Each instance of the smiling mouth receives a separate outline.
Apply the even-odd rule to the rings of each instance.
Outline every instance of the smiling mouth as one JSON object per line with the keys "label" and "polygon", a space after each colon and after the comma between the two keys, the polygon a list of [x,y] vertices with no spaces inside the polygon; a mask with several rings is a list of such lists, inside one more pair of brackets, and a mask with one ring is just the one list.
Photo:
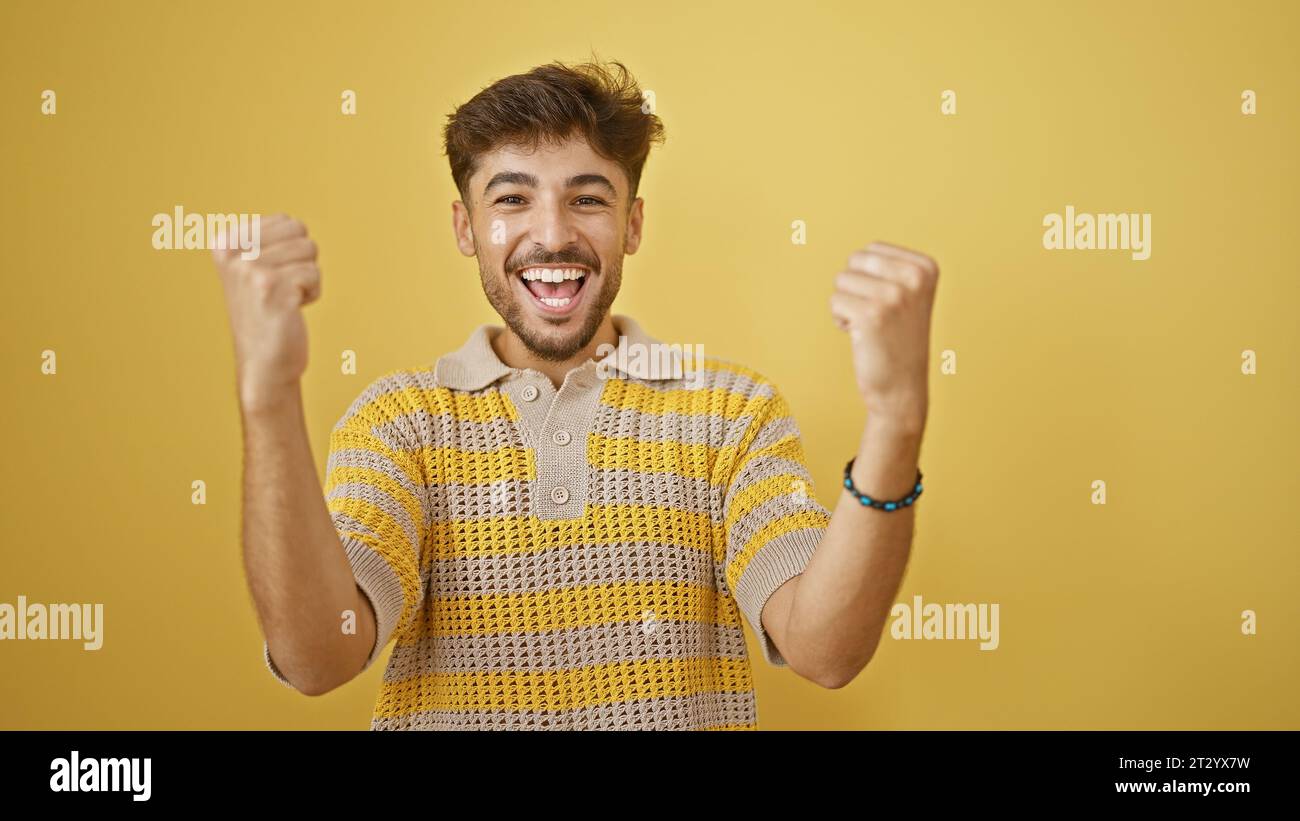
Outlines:
{"label": "smiling mouth", "polygon": [[531,296],[535,305],[547,314],[563,314],[572,311],[581,301],[590,272],[585,266],[571,265],[558,265],[556,266],[530,266],[519,271],[516,275]]}

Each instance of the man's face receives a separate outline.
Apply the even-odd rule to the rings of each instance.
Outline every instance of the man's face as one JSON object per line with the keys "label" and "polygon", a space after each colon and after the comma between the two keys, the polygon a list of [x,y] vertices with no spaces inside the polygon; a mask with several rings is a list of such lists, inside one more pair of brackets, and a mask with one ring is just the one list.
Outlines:
{"label": "man's face", "polygon": [[584,348],[596,334],[619,290],[623,255],[634,253],[639,245],[643,201],[638,197],[629,209],[629,183],[620,165],[597,154],[579,135],[558,146],[540,143],[536,149],[506,145],[479,157],[478,166],[467,185],[468,211],[460,200],[453,204],[453,224],[462,253],[477,256],[484,290],[495,311],[534,354],[547,361],[567,361]]}

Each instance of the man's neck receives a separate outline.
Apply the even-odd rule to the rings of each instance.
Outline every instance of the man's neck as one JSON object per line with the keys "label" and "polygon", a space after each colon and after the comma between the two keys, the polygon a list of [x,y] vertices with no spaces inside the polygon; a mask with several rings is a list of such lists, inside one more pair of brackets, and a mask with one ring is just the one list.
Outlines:
{"label": "man's neck", "polygon": [[618,332],[613,323],[611,314],[607,313],[596,333],[586,346],[569,359],[559,362],[542,359],[534,354],[513,331],[508,325],[492,338],[491,344],[498,357],[507,366],[518,369],[531,369],[546,375],[557,389],[562,386],[565,376],[572,370],[582,365],[589,359],[597,359],[597,351],[601,345],[618,346]]}

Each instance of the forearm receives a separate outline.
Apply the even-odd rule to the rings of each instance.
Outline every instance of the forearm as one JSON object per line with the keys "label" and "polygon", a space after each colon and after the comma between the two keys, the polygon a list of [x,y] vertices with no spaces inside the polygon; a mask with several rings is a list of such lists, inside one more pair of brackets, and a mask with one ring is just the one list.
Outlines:
{"label": "forearm", "polygon": [[[915,513],[914,505],[888,512],[864,506],[842,486],[822,541],[796,585],[787,628],[792,647],[799,648],[798,668],[818,672],[818,680],[847,683],[871,660],[901,583],[910,553]],[[875,499],[897,500],[911,493],[915,482],[924,422],[897,422],[869,417],[859,444],[852,475],[855,486]]]}
{"label": "forearm", "polygon": [[[244,443],[243,555],[247,581],[276,667],[298,690],[311,695],[323,693],[353,678],[362,668],[375,642],[375,618],[367,597],[360,591],[323,497],[307,436],[300,392],[296,384],[275,399],[242,408]],[[356,634],[342,632],[344,610],[355,612]]]}

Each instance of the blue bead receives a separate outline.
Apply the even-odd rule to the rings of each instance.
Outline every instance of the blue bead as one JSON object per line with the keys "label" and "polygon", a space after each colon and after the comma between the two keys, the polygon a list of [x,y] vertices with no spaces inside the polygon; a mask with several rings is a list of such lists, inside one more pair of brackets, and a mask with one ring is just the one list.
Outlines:
{"label": "blue bead", "polygon": [[896,508],[896,504],[894,502],[890,502],[885,504],[885,509],[891,511]]}
{"label": "blue bead", "polygon": [[845,487],[851,487],[851,479],[847,478],[846,478],[844,482]]}
{"label": "blue bead", "polygon": [[917,483],[915,488],[918,493],[923,489],[921,483]]}
{"label": "blue bead", "polygon": [[913,500],[913,497],[909,496],[909,497],[905,498],[903,502],[904,505],[911,505]]}

